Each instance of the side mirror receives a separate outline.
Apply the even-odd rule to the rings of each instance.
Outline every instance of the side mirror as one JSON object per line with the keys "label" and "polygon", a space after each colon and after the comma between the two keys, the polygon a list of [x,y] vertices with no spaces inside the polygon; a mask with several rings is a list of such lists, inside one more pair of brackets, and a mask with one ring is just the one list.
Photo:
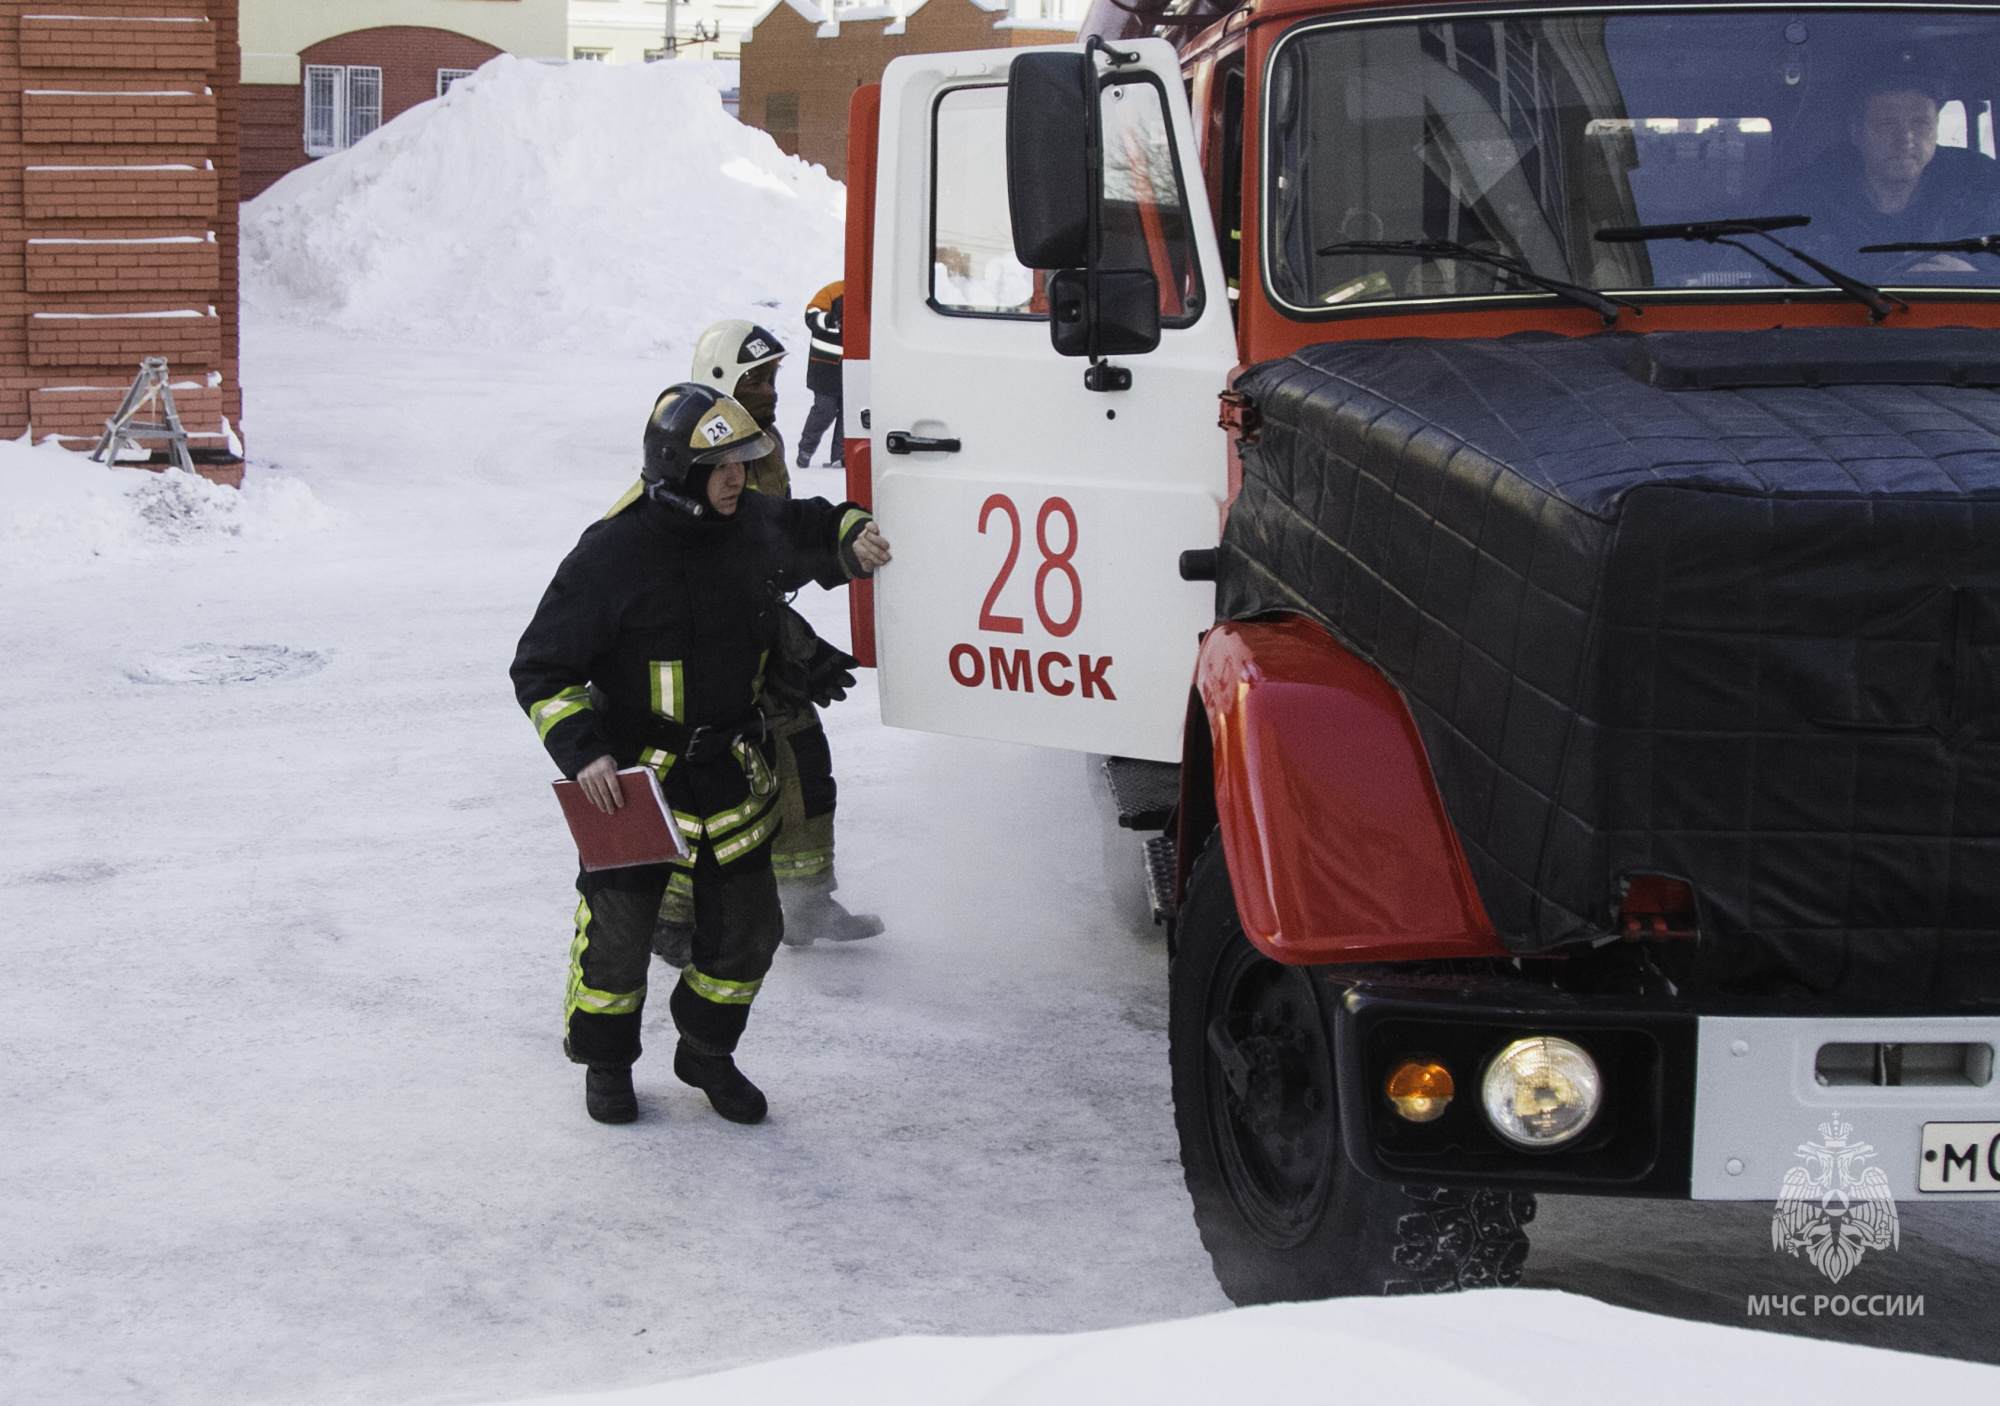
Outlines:
{"label": "side mirror", "polygon": [[[1150,270],[1101,270],[1097,275],[1096,355],[1141,355],[1157,348],[1161,339],[1158,280]],[[1054,350],[1064,356],[1090,356],[1089,275],[1082,270],[1066,269],[1051,276],[1048,286]]]}
{"label": "side mirror", "polygon": [[1092,159],[1097,150],[1097,81],[1093,53],[1028,53],[1015,58],[1009,72],[1005,131],[1008,197],[1016,256],[1025,267],[1043,269],[1080,268],[1090,262],[1094,183],[1102,179]]}
{"label": "side mirror", "polygon": [[1055,271],[1048,283],[1051,341],[1058,355],[1090,358],[1084,385],[1094,391],[1129,388],[1131,371],[1106,365],[1102,357],[1148,353],[1160,344],[1159,283],[1152,270],[1103,268],[1103,181],[1101,86],[1095,56],[1103,49],[1113,65],[1137,62],[1138,56],[1110,49],[1093,36],[1081,53],[1036,53],[1019,55],[1010,65],[1006,122],[1007,175],[1011,226],[1017,259],[1026,267]]}

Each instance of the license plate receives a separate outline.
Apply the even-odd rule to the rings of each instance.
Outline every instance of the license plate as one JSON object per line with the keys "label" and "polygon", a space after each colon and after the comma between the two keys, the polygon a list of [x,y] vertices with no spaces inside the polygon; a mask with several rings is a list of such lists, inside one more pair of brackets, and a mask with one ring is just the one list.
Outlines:
{"label": "license plate", "polygon": [[1920,1192],[1946,1193],[1961,1192],[2000,1192],[2000,1122],[1928,1123],[1924,1124],[1917,1185]]}

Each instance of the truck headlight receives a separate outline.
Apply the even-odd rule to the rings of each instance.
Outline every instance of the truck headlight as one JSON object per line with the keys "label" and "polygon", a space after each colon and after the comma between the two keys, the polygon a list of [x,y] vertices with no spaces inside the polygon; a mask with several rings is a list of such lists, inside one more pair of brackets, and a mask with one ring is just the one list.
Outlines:
{"label": "truck headlight", "polygon": [[1482,1093],[1488,1123],[1507,1141],[1527,1148],[1550,1148],[1575,1139],[1590,1125],[1600,1106],[1601,1076],[1592,1056],[1575,1043],[1557,1037],[1534,1037],[1512,1041],[1494,1058],[1484,1074]]}

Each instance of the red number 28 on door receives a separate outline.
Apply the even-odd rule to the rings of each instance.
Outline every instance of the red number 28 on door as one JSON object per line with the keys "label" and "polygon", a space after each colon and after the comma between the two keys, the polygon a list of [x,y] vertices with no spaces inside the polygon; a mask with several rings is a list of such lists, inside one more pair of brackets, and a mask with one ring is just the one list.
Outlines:
{"label": "red number 28 on door", "polygon": [[[1034,595],[1036,611],[1043,628],[1053,637],[1068,637],[1079,624],[1082,608],[1082,585],[1073,561],[1080,540],[1077,519],[1072,507],[1063,497],[1051,497],[1043,502],[1036,518],[1036,540],[1043,558],[1035,574]],[[1019,559],[1022,530],[1020,514],[1009,496],[997,493],[986,498],[978,518],[978,531],[984,535],[995,511],[1005,515],[1011,532],[1007,554],[982,603],[977,627],[984,631],[1013,634],[1023,633],[1023,618],[996,614],[994,607]],[[1049,612],[1048,583],[1052,575],[1063,576],[1069,595],[1067,614],[1059,621]],[[1050,519],[1060,516],[1065,530],[1062,550],[1052,548],[1049,535]]]}

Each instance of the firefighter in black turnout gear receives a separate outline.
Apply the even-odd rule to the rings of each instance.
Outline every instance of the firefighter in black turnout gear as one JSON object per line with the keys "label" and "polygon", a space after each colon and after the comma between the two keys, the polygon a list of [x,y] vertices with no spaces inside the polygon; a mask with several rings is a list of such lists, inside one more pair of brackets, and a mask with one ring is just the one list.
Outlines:
{"label": "firefighter in black turnout gear", "polygon": [[[769,452],[770,440],[740,404],[711,388],[686,382],[661,394],[646,425],[642,479],[565,557],[520,642],[511,672],[517,696],[556,763],[602,811],[623,805],[618,767],[653,767],[693,851],[694,950],[668,1001],[680,1037],[673,1068],[727,1119],[754,1124],[767,1111],[764,1096],[735,1066],[733,1053],[784,929],[769,852],[779,821],[772,740],[756,701],[774,648],[782,596],[812,580],[830,589],[871,573],[890,556],[868,513],[857,506],[744,493],[745,463]],[[568,1057],[587,1066],[586,1108],[600,1122],[628,1122],[638,1114],[629,1070],[638,1057],[655,916],[675,866],[662,864],[580,873],[565,1014]]]}
{"label": "firefighter in black turnout gear", "polygon": [[[875,915],[850,913],[835,897],[834,847],[837,788],[831,751],[818,709],[846,696],[860,662],[818,638],[804,618],[787,608],[780,619],[780,645],[765,675],[765,693],[759,701],[771,723],[776,746],[781,826],[773,843],[772,860],[785,913],[785,945],[810,948],[820,938],[843,943],[880,935],[884,925]],[[793,491],[776,422],[778,399],[774,378],[787,350],[767,328],[734,318],[711,325],[697,341],[690,379],[733,396],[777,443],[766,457],[746,464],[748,490],[788,499]],[[663,903],[653,949],[669,966],[685,966],[694,925],[685,876],[676,876]]]}

